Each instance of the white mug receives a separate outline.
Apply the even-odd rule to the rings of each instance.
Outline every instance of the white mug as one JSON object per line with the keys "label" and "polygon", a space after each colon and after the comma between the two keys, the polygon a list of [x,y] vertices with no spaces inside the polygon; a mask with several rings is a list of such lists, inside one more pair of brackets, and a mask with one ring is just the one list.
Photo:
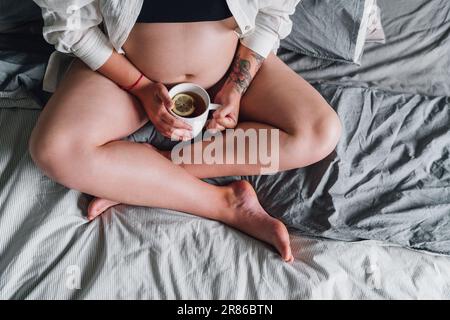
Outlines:
{"label": "white mug", "polygon": [[192,137],[196,137],[199,133],[200,134],[207,121],[209,110],[216,110],[221,107],[221,105],[212,103],[209,95],[205,89],[198,85],[193,83],[183,83],[176,85],[169,90],[169,95],[172,100],[175,95],[182,93],[191,92],[198,95],[202,98],[204,102],[206,107],[205,111],[201,114],[195,117],[189,118],[180,116],[175,113],[170,109],[170,113],[177,118],[191,125],[192,129]]}

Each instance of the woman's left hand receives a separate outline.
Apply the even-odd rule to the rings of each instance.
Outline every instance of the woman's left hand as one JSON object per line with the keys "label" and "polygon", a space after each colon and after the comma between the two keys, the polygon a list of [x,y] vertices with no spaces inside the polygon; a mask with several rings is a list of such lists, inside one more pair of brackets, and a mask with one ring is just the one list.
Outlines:
{"label": "woman's left hand", "polygon": [[223,105],[213,113],[213,118],[209,122],[207,129],[214,131],[222,131],[226,129],[232,129],[236,127],[238,123],[239,110],[240,106],[241,94],[235,90],[232,86],[225,85],[216,95],[214,102]]}

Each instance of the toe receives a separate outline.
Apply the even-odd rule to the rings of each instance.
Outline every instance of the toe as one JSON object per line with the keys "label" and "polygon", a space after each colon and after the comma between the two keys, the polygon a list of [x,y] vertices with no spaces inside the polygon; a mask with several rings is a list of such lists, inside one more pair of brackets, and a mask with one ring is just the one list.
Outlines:
{"label": "toe", "polygon": [[103,213],[110,208],[119,204],[118,202],[113,201],[105,199],[97,198],[96,198],[89,204],[88,211],[88,219],[91,220],[95,219],[95,218]]}
{"label": "toe", "polygon": [[289,244],[285,250],[285,255],[283,255],[283,260],[288,263],[292,263],[294,260],[294,258],[292,254],[290,245]]}
{"label": "toe", "polygon": [[285,260],[287,263],[293,263],[294,261],[294,257],[291,255],[289,259]]}
{"label": "toe", "polygon": [[92,221],[93,220],[104,211],[107,209],[105,207],[104,209],[103,199],[95,198],[97,199],[92,200],[88,208],[88,216],[87,214],[88,220]]}
{"label": "toe", "polygon": [[284,261],[290,263],[294,261],[294,258],[291,252],[291,249],[289,244],[285,244],[283,249],[282,249],[280,253]]}
{"label": "toe", "polygon": [[281,221],[277,220],[275,220],[274,235],[274,242],[275,246],[279,252],[283,260],[287,262],[292,262],[293,258],[291,250],[289,234],[286,227],[285,226]]}

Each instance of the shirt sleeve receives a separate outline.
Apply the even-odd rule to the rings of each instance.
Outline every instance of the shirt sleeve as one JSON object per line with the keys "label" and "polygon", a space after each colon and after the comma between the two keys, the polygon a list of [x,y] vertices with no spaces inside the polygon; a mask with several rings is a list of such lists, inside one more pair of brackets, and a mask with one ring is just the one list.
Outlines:
{"label": "shirt sleeve", "polygon": [[64,53],[72,54],[76,56],[86,63],[92,70],[96,70],[106,62],[113,52],[113,47],[108,38],[99,27],[102,19],[97,0],[71,0],[67,1],[55,0],[34,0],[35,3],[41,7],[44,22],[43,35],[46,41],[54,46],[57,51]]}
{"label": "shirt sleeve", "polygon": [[241,39],[241,43],[265,58],[269,55],[270,52],[278,46],[280,40],[288,36],[292,29],[292,22],[289,16],[295,12],[295,8],[300,1],[301,0],[275,0],[269,1],[260,1],[266,4],[258,10],[255,21],[255,28],[250,34],[245,36]]}

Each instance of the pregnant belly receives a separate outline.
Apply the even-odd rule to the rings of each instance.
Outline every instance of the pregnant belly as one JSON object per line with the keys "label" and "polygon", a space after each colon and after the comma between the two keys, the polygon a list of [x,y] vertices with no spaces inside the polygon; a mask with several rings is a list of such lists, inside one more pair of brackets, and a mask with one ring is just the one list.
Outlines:
{"label": "pregnant belly", "polygon": [[238,41],[237,35],[234,31],[236,24],[233,17],[222,21],[185,23],[139,23],[135,25],[123,47],[127,57],[134,65],[150,79],[170,86],[182,82],[194,82],[206,88],[210,87],[220,80],[227,71],[233,59]]}

